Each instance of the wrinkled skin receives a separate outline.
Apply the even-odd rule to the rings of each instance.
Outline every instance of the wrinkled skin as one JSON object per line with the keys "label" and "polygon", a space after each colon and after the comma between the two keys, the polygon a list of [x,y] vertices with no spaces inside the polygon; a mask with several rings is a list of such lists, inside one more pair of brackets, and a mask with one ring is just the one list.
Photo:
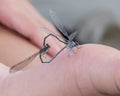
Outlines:
{"label": "wrinkled skin", "polygon": [[[29,56],[34,53],[40,49],[42,45],[42,41],[46,33],[40,31],[39,26],[46,27],[51,30],[55,33],[58,34],[56,30],[44,19],[42,18],[26,0],[0,0],[0,11],[3,15],[0,15],[0,22],[5,25],[15,30],[24,36],[25,38],[8,29],[1,27],[0,32],[0,61],[5,64],[0,63],[0,96],[119,96],[120,94],[120,51],[113,48],[101,45],[94,44],[90,44],[82,45],[81,49],[76,49],[76,53],[72,56],[68,56],[66,49],[52,62],[49,64],[43,64],[41,65],[39,60],[37,59],[33,62],[31,66],[26,68],[26,71],[22,71],[12,74],[9,73],[9,66],[11,66],[17,62]],[[51,37],[50,42],[54,42],[53,45],[56,50],[50,50],[51,54],[55,54],[59,47]],[[27,15],[31,13],[33,15]],[[35,65],[37,67],[32,67]],[[33,43],[37,45],[33,45]],[[14,13],[14,18],[13,16]]]}

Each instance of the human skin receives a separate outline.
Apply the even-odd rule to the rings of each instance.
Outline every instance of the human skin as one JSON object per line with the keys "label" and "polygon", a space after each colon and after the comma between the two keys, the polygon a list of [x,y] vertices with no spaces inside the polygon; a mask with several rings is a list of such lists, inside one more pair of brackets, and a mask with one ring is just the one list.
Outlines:
{"label": "human skin", "polygon": [[[29,0],[0,0],[0,22],[10,28],[16,31],[24,36],[39,47],[42,47],[43,45],[43,41],[44,37],[48,35],[50,33],[45,31],[44,32],[44,28],[46,28],[51,32],[57,35],[59,35],[58,33],[52,25],[37,12],[34,8],[28,1]],[[49,42],[51,45],[52,47],[53,45],[54,50],[51,50],[50,53],[52,55],[54,55],[56,52],[60,47],[61,46],[53,44],[56,42],[54,40],[50,39]]]}
{"label": "human skin", "polygon": [[[29,8],[34,9],[29,6],[29,3],[25,0],[19,0],[21,1],[13,0],[3,0],[2,4],[0,3],[3,9],[0,8],[0,11],[2,14],[0,18],[0,22],[1,22],[10,28],[14,29],[15,30],[27,38],[27,41],[25,38],[19,37],[15,32],[13,33],[9,31],[11,30],[1,29],[0,32],[1,39],[0,42],[1,46],[0,44],[1,61],[5,64],[0,64],[0,95],[3,96],[119,96],[120,94],[120,69],[119,71],[120,63],[120,52],[117,50],[113,48],[101,45],[89,44],[83,45],[82,44],[80,49],[76,49],[76,53],[69,57],[66,48],[61,54],[57,56],[55,60],[48,64],[40,64],[37,58],[32,65],[36,65],[37,66],[33,67],[26,68],[26,71],[21,71],[11,74],[9,72],[9,67],[5,66],[6,63],[6,65],[11,66],[11,65],[16,63],[28,56],[39,50],[41,47],[43,39],[47,34],[40,30],[40,29],[37,27],[42,26],[39,28],[46,27],[56,33],[56,30],[48,23],[45,22],[43,18],[38,16],[36,12],[37,11],[30,11],[28,10]],[[54,45],[56,50],[51,50],[50,54],[55,54],[57,49],[59,48],[55,45],[58,45],[54,41],[53,45],[53,47]],[[35,44],[39,46],[39,48],[38,48],[30,43],[31,41]],[[35,15],[27,15],[26,12],[31,13]],[[7,9],[5,10],[6,7],[2,6],[3,5],[7,4]],[[27,7],[28,8],[24,7],[21,5],[26,5]],[[51,39],[49,43],[50,43],[54,40]],[[14,13],[15,17],[14,18],[12,13]],[[6,10],[9,9],[9,12]],[[27,10],[22,10],[22,9],[26,9]],[[10,2],[9,4],[6,2]],[[14,5],[13,2],[10,1],[14,1]],[[12,9],[17,8],[14,10]],[[36,19],[32,19],[35,18],[36,16]],[[42,20],[43,22],[40,21]],[[41,24],[46,24],[44,25]]]}
{"label": "human skin", "polygon": [[[1,40],[0,45],[0,62],[1,62],[7,66],[11,67],[12,66],[18,63],[26,58],[39,51],[41,49],[31,43],[30,42],[30,41],[25,38],[19,34],[18,34],[12,30],[8,29],[7,27],[1,26],[0,27],[0,42]],[[35,61],[37,62],[32,62],[30,65],[34,64],[32,63],[37,64],[41,64],[39,63],[40,61],[38,57]]]}
{"label": "human skin", "polygon": [[[9,67],[7,67],[1,64],[0,73],[1,77],[0,84],[0,90],[1,96],[109,96],[113,95],[115,96],[119,96],[120,78],[119,74],[120,74],[119,68],[120,66],[119,61],[120,63],[120,52],[116,49],[101,45],[89,44],[85,45],[82,45],[80,49],[77,49],[76,53],[73,55],[69,57],[66,49],[59,55],[57,56],[55,60],[48,64],[40,64],[40,61],[35,60],[34,62],[36,66],[32,68],[27,67],[26,71],[21,71],[11,74],[9,72]],[[0,54],[2,54],[2,56],[7,57],[2,61],[7,60],[10,62],[18,62],[19,60],[16,54],[20,54],[20,57],[26,57],[31,54],[39,50],[38,49],[38,48],[18,35],[7,30],[1,29],[0,32],[0,36],[1,38],[0,43],[1,45],[4,39],[4,47],[2,44],[2,53],[0,49]],[[18,46],[18,44],[23,45],[18,47],[16,51],[16,46]],[[11,38],[14,43],[10,44]],[[12,58],[12,61],[7,59]],[[9,50],[6,46],[8,47],[9,44]],[[7,38],[3,38],[3,37],[3,36]]]}

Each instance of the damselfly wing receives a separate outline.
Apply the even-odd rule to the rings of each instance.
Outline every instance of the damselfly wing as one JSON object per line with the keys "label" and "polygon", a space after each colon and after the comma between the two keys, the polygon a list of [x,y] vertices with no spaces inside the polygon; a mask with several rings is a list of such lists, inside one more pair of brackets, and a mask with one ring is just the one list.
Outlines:
{"label": "damselfly wing", "polygon": [[61,33],[64,37],[68,38],[69,35],[68,34],[65,28],[62,23],[61,23],[59,18],[58,18],[56,13],[51,9],[50,8],[49,12],[54,25],[55,25],[55,26]]}
{"label": "damselfly wing", "polygon": [[59,19],[54,11],[50,9],[50,11],[49,12],[54,25],[55,25],[55,26],[65,38],[66,39],[64,43],[67,44],[69,49],[73,49],[72,48],[79,45],[79,43],[75,41],[74,40],[74,39],[77,34],[77,32],[76,31],[72,33],[69,35],[62,23],[60,21],[60,19]]}

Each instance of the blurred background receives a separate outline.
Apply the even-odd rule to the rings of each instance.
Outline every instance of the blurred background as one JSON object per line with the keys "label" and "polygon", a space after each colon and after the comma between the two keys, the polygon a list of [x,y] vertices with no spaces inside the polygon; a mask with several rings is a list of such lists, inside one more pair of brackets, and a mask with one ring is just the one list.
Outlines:
{"label": "blurred background", "polygon": [[53,9],[57,14],[61,21],[65,26],[67,28],[71,31],[76,30],[78,31],[78,36],[77,34],[76,40],[80,42],[81,43],[96,43],[103,44],[114,47],[118,49],[120,49],[120,10],[120,0],[30,0],[30,1],[43,16],[50,21],[51,21],[49,13],[49,9]]}

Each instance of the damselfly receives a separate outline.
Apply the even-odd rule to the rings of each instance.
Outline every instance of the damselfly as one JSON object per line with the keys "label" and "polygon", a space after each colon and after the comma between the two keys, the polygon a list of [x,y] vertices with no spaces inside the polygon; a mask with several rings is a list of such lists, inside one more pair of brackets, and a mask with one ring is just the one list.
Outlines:
{"label": "damselfly", "polygon": [[[65,41],[60,41],[62,40],[58,39],[59,41],[64,43],[68,46],[67,47],[69,50],[70,52],[72,49],[72,48],[77,46],[80,44],[78,42],[74,41],[75,36],[77,35],[77,31],[74,32],[69,35],[65,28],[62,24],[54,11],[50,9],[50,11],[49,12],[54,25],[55,25],[55,26],[63,36],[64,38],[65,36]],[[57,39],[57,36],[53,36],[56,37]],[[54,34],[49,34],[52,35]]]}
{"label": "damselfly", "polygon": [[[78,32],[74,32],[69,35],[68,34],[64,27],[57,16],[56,17],[56,13],[52,10],[50,10],[50,15],[53,21],[53,22],[56,27],[65,38],[65,40],[61,40],[60,38],[55,35],[51,33],[44,38],[43,47],[44,45],[43,49],[42,49],[38,52],[34,54],[26,59],[15,65],[10,68],[10,73],[13,73],[18,71],[22,69],[26,66],[32,62],[32,59],[33,61],[38,54],[40,57],[41,62],[44,63],[50,63],[54,58],[55,60],[55,58],[59,53],[60,55],[60,51],[61,53],[66,47],[71,51],[73,47],[75,47],[79,45],[78,42],[76,42],[73,40],[75,37],[77,33]],[[50,47],[50,45],[45,43],[47,42],[46,41],[49,36],[53,36],[54,37],[61,42],[67,45],[61,49],[58,53],[49,60],[48,61],[44,61],[42,57],[44,57],[45,54],[49,51]]]}
{"label": "damselfly", "polygon": [[[29,57],[15,65],[13,65],[10,69],[10,73],[13,73],[18,71],[22,69],[33,61],[38,54],[40,57],[41,62],[44,63],[49,63],[54,59],[55,59],[56,56],[60,54],[59,53],[63,51],[66,47],[66,46],[59,51],[56,55],[47,60],[48,59],[43,56],[46,55],[49,49],[50,49],[50,45],[48,44],[44,44],[44,48],[42,49],[38,52]],[[45,59],[46,60],[43,59],[44,57]]]}

